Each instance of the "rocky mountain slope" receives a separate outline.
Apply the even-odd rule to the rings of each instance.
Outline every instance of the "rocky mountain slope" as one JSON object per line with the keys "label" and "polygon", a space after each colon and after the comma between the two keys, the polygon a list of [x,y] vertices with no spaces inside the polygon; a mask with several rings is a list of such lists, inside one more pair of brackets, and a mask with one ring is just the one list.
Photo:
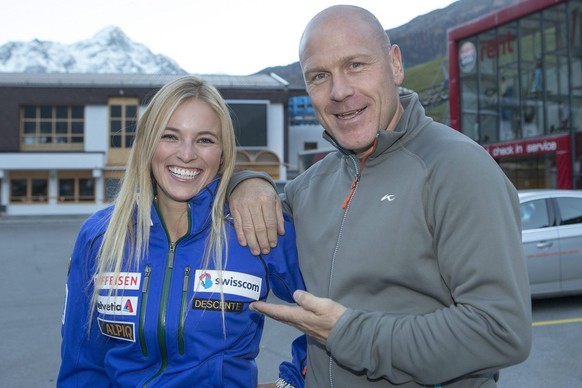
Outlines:
{"label": "rocky mountain slope", "polygon": [[176,62],[166,56],[153,54],[145,45],[132,41],[119,27],[107,27],[91,38],[67,45],[56,42],[44,41],[36,39],[29,42],[8,42],[0,47],[0,72],[49,73],[87,73],[158,74],[183,74],[187,73]]}

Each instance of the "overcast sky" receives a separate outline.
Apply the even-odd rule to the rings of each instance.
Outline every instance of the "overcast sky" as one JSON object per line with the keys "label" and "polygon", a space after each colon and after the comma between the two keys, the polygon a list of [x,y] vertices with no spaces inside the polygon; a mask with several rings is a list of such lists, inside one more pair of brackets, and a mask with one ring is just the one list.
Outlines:
{"label": "overcast sky", "polygon": [[210,74],[249,75],[270,66],[286,65],[297,61],[298,41],[307,22],[319,11],[331,5],[340,3],[357,5],[368,9],[376,15],[385,29],[401,26],[416,17],[447,6],[457,0],[354,0],[350,1],[304,0],[107,0],[94,1],[73,0],[5,0],[0,9],[0,46],[10,41],[26,42],[35,39],[69,44],[90,38],[107,26],[117,26],[134,41],[146,45],[154,54],[162,54],[171,58],[189,73]]}

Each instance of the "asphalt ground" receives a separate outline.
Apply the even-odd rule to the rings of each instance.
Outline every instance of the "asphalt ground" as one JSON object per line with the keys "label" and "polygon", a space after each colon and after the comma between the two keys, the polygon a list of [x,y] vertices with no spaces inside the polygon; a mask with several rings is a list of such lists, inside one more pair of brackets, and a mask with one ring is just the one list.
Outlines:
{"label": "asphalt ground", "polygon": [[[0,387],[21,388],[37,388],[54,387],[60,363],[60,329],[68,260],[78,231],[84,217],[73,216],[65,217],[5,217],[0,217],[0,370]],[[582,387],[582,296],[574,297],[534,301],[534,340],[531,355],[524,363],[502,370],[499,388],[540,387]],[[277,377],[278,364],[289,357],[290,342],[297,336],[297,330],[268,319],[266,323],[260,354],[257,360],[260,382],[272,381]]]}

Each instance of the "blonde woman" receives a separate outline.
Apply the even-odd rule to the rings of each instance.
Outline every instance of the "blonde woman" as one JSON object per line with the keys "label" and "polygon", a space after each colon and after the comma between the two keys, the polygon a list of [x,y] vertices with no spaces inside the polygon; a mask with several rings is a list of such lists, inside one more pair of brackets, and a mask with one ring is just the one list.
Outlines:
{"label": "blonde woman", "polygon": [[248,249],[238,244],[225,199],[226,186],[233,173],[235,158],[235,137],[228,109],[217,90],[196,77],[186,76],[167,84],[156,93],[139,121],[135,139],[118,197],[113,205],[91,216],[82,226],[73,251],[68,279],[62,331],[62,362],[58,379],[58,387],[114,386],[127,387],[157,386],[254,387],[258,384],[255,358],[258,353],[264,318],[248,308],[252,301],[265,300],[270,289],[283,299],[293,303],[292,293],[304,285],[298,268],[294,234],[291,224],[286,225],[287,235],[269,255],[253,256]]}

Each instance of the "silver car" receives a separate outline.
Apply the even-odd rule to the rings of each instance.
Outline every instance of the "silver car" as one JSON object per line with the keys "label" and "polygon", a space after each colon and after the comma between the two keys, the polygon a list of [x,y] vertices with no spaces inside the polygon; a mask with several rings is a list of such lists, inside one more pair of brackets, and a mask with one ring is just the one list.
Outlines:
{"label": "silver car", "polygon": [[582,293],[582,191],[570,190],[523,190],[519,192],[521,218],[523,230],[522,238],[528,269],[532,297],[537,298]]}

